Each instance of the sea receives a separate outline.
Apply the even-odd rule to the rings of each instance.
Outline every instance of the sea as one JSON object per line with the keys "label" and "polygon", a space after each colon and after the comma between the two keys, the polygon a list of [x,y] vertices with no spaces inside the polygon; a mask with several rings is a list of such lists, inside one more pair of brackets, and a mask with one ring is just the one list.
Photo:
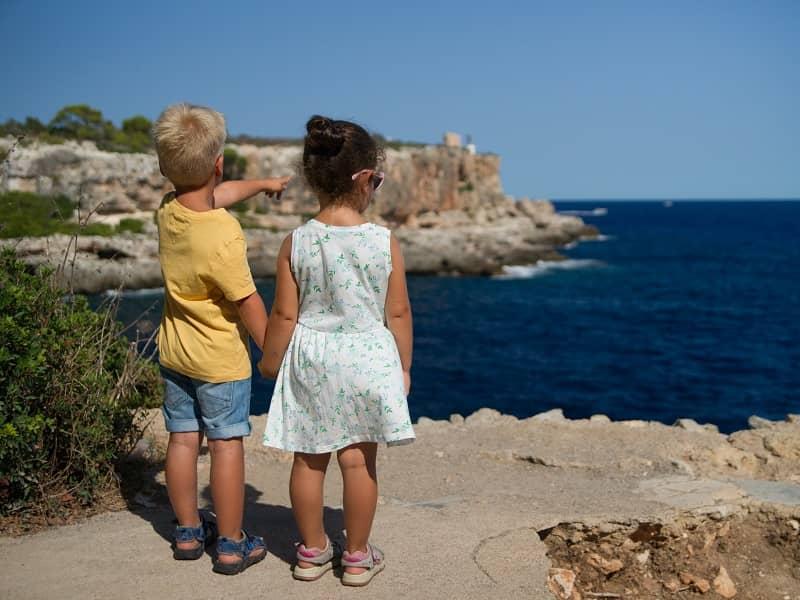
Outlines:
{"label": "sea", "polygon": [[[555,201],[557,211],[577,215],[600,230],[602,236],[561,249],[567,260],[509,267],[496,277],[410,276],[408,283],[414,318],[415,343],[409,406],[414,420],[422,416],[444,420],[454,413],[467,415],[485,406],[523,418],[558,407],[573,420],[603,413],[613,420],[644,419],[671,424],[681,417],[714,424],[726,434],[746,427],[750,415],[781,421],[789,413],[800,413],[800,201],[599,201]],[[118,317],[131,326],[127,335],[153,328],[160,318],[163,290],[141,290],[120,295]],[[251,412],[257,415],[268,410],[273,385],[255,374]],[[274,292],[274,280],[262,280],[257,287],[269,305]]]}

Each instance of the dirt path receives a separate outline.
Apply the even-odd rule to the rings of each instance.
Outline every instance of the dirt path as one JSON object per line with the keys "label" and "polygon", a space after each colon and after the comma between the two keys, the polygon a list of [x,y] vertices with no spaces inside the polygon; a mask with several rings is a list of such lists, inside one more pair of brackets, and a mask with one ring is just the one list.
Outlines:
{"label": "dirt path", "polygon": [[[747,538],[760,545],[757,514],[769,514],[785,539],[774,546],[786,565],[775,565],[762,579],[766,597],[800,600],[800,539],[793,526],[800,517],[799,424],[786,422],[749,432],[745,439],[642,422],[567,421],[554,412],[522,421],[485,410],[453,423],[424,421],[416,427],[419,438],[414,445],[379,451],[380,502],[372,540],[387,553],[387,568],[364,590],[345,589],[333,574],[308,585],[290,579],[295,531],[288,500],[289,457],[260,448],[257,435],[248,442],[246,528],[265,537],[271,550],[268,559],[239,576],[226,578],[212,573],[210,557],[184,564],[172,561],[168,540],[173,524],[160,472],[155,472],[127,511],[100,515],[82,523],[19,538],[0,538],[0,597],[18,600],[29,598],[208,598],[261,596],[267,598],[510,598],[597,597],[611,581],[623,598],[655,598],[677,580],[688,542],[668,538],[642,562],[644,545],[634,549],[624,539],[648,523],[669,529],[694,520],[701,528],[739,518],[749,529],[733,528],[738,542],[710,556],[707,566],[716,576],[724,562],[734,586],[744,591],[751,573],[741,571]],[[341,486],[338,468],[332,462],[326,493],[326,525],[331,536],[342,531]],[[753,435],[783,439],[782,454],[762,461],[747,444],[755,444]],[[578,581],[567,591],[553,582],[552,566],[575,569]],[[623,566],[599,577],[590,570],[600,573],[617,557]],[[200,480],[207,483],[208,455],[201,457]],[[690,587],[668,597],[689,598],[696,592]],[[264,417],[255,417],[254,431],[263,430]],[[592,552],[602,557],[607,563],[588,558]],[[208,490],[202,489],[201,500],[207,502]],[[738,598],[756,598],[739,592]]]}

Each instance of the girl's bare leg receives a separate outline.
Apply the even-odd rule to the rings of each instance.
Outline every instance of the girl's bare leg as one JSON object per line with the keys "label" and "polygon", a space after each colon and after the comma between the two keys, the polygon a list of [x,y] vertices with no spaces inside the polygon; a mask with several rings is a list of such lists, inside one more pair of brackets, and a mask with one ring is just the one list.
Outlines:
{"label": "girl's bare leg", "polygon": [[[310,454],[295,452],[290,481],[290,495],[293,512],[303,543],[306,547],[323,549],[326,545],[326,537],[323,521],[323,484],[331,453],[317,454]],[[316,565],[299,560],[298,565],[303,568],[311,567]]]}
{"label": "girl's bare leg", "polygon": [[[351,553],[359,551],[366,552],[370,533],[376,509],[378,492],[376,468],[377,443],[365,442],[349,446],[338,451],[338,460],[344,481],[344,518],[347,535],[346,550]],[[347,571],[356,574],[364,572],[362,568],[347,568]]]}

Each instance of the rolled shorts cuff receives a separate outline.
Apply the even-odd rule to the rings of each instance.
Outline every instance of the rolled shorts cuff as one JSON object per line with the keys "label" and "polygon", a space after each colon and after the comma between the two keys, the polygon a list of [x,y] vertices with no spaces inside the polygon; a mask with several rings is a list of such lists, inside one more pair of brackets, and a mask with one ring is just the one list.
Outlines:
{"label": "rolled shorts cuff", "polygon": [[166,431],[172,433],[197,432],[205,430],[197,419],[181,419],[169,418],[164,414],[165,425]]}
{"label": "rolled shorts cuff", "polygon": [[205,429],[206,437],[211,440],[224,439],[228,439],[238,437],[249,437],[252,429],[249,420],[210,429]]}

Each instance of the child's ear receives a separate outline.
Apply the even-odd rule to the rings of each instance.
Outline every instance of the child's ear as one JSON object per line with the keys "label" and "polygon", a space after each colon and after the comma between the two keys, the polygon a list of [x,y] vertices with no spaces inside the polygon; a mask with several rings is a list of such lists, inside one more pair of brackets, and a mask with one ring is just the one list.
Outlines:
{"label": "child's ear", "polygon": [[369,197],[372,187],[371,174],[366,173],[361,175],[358,179],[359,184],[362,195]]}
{"label": "child's ear", "polygon": [[221,153],[217,158],[215,162],[215,175],[217,178],[221,178],[223,174],[224,158]]}

